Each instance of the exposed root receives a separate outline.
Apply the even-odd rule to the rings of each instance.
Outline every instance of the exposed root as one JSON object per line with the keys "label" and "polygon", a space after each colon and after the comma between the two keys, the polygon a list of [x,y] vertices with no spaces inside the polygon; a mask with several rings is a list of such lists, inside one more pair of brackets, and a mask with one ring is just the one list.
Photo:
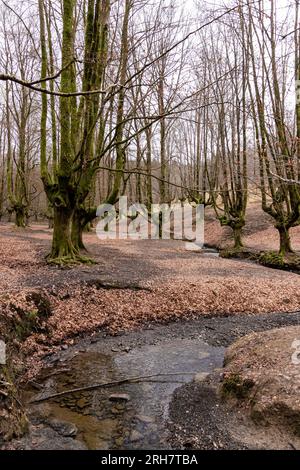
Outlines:
{"label": "exposed root", "polygon": [[77,253],[77,254],[62,255],[54,257],[52,257],[50,253],[46,258],[48,264],[50,265],[54,265],[62,267],[70,267],[75,266],[81,264],[87,264],[91,265],[93,264],[97,264],[97,262],[90,258],[86,256]]}
{"label": "exposed root", "polygon": [[82,255],[78,255],[77,257],[80,263],[93,265],[97,264],[97,261],[96,261],[91,258],[87,256]]}

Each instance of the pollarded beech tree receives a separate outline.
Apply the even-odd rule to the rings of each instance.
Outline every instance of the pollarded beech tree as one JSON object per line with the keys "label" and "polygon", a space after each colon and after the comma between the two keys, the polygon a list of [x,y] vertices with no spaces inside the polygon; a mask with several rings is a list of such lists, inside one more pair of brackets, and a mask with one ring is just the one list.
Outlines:
{"label": "pollarded beech tree", "polygon": [[[62,18],[63,27],[62,38],[59,120],[60,124],[60,142],[59,157],[54,168],[49,169],[47,158],[47,116],[48,100],[46,92],[42,96],[41,135],[41,174],[47,196],[53,208],[54,214],[54,226],[52,248],[48,258],[49,262],[60,264],[88,260],[80,254],[79,233],[79,212],[89,192],[99,163],[102,132],[101,111],[106,96],[105,92],[100,92],[103,85],[107,56],[108,27],[110,8],[110,0],[88,0],[87,5],[84,48],[83,70],[80,82],[76,73],[75,46],[75,0],[64,0]],[[46,77],[48,69],[48,54],[44,2],[39,0],[40,30],[42,57],[42,77]],[[46,90],[46,80],[41,85],[44,91]],[[97,132],[97,121],[101,122]]]}
{"label": "pollarded beech tree", "polygon": [[[247,80],[249,65],[249,55],[247,46],[242,47],[244,35],[244,25],[242,21],[240,30],[232,28],[231,38],[228,31],[222,33],[228,35],[223,49],[224,61],[227,68],[231,70],[230,74],[231,82],[217,83],[215,93],[217,105],[216,118],[217,123],[216,136],[216,155],[219,165],[219,174],[221,207],[219,207],[216,192],[212,191],[213,205],[216,214],[222,226],[228,226],[233,230],[234,248],[238,250],[243,247],[242,236],[242,230],[245,225],[245,218],[248,195],[247,154],[247,116],[248,112],[247,99]],[[214,59],[215,67],[223,67],[216,47],[216,55]],[[220,39],[224,41],[224,37],[221,32]]]}
{"label": "pollarded beech tree", "polygon": [[299,23],[299,0],[290,5],[287,14],[295,18],[295,30],[293,35],[285,33],[289,27],[288,22],[284,22],[285,28],[279,31],[277,20],[278,13],[276,3],[272,0],[270,4],[270,11],[265,16],[261,3],[256,10],[249,2],[247,21],[247,40],[249,45],[252,67],[252,77],[249,81],[251,93],[253,120],[256,136],[256,142],[259,159],[260,183],[263,210],[274,219],[274,226],[278,230],[280,243],[279,253],[283,255],[293,252],[290,237],[290,229],[300,224],[300,189],[297,180],[300,175],[299,171],[300,101],[295,102],[295,118],[290,116],[288,111],[289,89],[286,80],[292,62],[290,58],[292,50],[294,60],[295,80],[299,80],[300,40]]}
{"label": "pollarded beech tree", "polygon": [[[28,219],[31,197],[30,172],[32,168],[33,150],[34,146],[33,141],[38,138],[34,122],[34,117],[36,110],[36,101],[33,93],[27,88],[21,88],[12,83],[6,82],[4,92],[3,117],[5,124],[5,131],[2,141],[2,151],[5,156],[6,168],[7,209],[9,213],[15,215],[15,223],[17,227],[25,227]],[[33,72],[38,63],[30,37],[22,23],[15,24],[6,12],[2,12],[1,41],[2,54],[0,60],[0,65],[5,71],[19,69],[20,77],[24,80],[32,80]],[[30,23],[27,27],[29,32],[36,25]]]}

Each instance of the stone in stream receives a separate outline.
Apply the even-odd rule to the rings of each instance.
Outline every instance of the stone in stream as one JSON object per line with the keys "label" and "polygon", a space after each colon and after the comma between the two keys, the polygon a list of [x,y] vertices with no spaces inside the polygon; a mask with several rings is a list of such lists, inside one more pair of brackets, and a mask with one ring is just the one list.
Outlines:
{"label": "stone in stream", "polygon": [[124,412],[125,406],[123,402],[121,402],[117,404],[116,403],[115,408],[119,410],[123,410]]}
{"label": "stone in stream", "polygon": [[84,398],[80,398],[76,403],[76,406],[80,409],[82,409],[89,405],[89,400],[87,398],[83,397]]}
{"label": "stone in stream", "polygon": [[119,447],[123,446],[124,442],[124,438],[123,437],[119,437],[115,439],[115,444]]}
{"label": "stone in stream", "polygon": [[130,435],[130,441],[132,442],[136,442],[142,439],[143,437],[143,435],[139,432],[137,430],[133,430]]}
{"label": "stone in stream", "polygon": [[62,421],[55,419],[53,419],[48,422],[52,429],[53,429],[59,434],[62,436],[67,437],[74,437],[77,435],[78,431],[77,427],[74,424]]}
{"label": "stone in stream", "polygon": [[122,393],[114,393],[109,396],[109,400],[112,401],[126,401],[126,402],[130,400],[130,396],[128,394]]}
{"label": "stone in stream", "polygon": [[153,417],[144,415],[136,415],[136,418],[140,421],[147,424],[154,423],[155,419]]}
{"label": "stone in stream", "polygon": [[122,414],[123,412],[123,410],[121,410],[116,407],[112,407],[111,410],[112,413],[115,414]]}

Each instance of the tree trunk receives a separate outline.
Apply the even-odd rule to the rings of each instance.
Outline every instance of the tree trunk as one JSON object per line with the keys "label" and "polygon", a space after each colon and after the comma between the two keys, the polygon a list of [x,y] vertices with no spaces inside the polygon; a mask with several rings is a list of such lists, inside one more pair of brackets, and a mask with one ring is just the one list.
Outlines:
{"label": "tree trunk", "polygon": [[51,263],[59,264],[63,264],[67,262],[77,261],[78,250],[74,246],[72,242],[72,226],[73,210],[67,207],[60,206],[54,208],[54,225],[52,247],[48,260]]}
{"label": "tree trunk", "polygon": [[72,242],[74,246],[77,251],[81,250],[85,250],[87,251],[84,245],[83,240],[83,233],[84,227],[82,223],[82,219],[81,218],[77,211],[75,210],[73,217],[72,226]]}
{"label": "tree trunk", "polygon": [[146,168],[147,172],[146,189],[146,200],[147,210],[151,212],[151,207],[153,202],[152,189],[152,179],[151,175],[152,169],[152,155],[151,128],[149,128],[145,130],[146,136],[146,141],[147,145],[146,152]]}
{"label": "tree trunk", "polygon": [[26,214],[25,207],[21,206],[16,208],[15,209],[15,222],[16,226],[21,228],[25,228],[27,224],[26,223]]}
{"label": "tree trunk", "polygon": [[[160,123],[160,164],[161,168],[160,173],[160,177],[161,179],[159,183],[160,195],[160,202],[165,203],[167,198],[166,179],[167,168],[166,159],[167,161],[166,152],[166,120],[164,117],[159,121]],[[164,74],[159,78],[158,91],[158,97],[159,113],[162,117],[165,113],[164,94]]]}
{"label": "tree trunk", "polygon": [[242,227],[238,226],[233,228],[234,246],[235,249],[239,249],[243,247],[242,236]]}
{"label": "tree trunk", "polygon": [[280,243],[280,248],[279,253],[283,255],[286,253],[292,253],[293,251],[291,245],[290,237],[289,233],[289,229],[281,226],[282,227],[277,227],[278,233],[279,231]]}

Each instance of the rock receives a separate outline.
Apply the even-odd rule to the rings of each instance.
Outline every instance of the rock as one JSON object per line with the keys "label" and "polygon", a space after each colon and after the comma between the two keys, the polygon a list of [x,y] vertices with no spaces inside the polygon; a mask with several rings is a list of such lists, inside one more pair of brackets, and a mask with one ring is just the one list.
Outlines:
{"label": "rock", "polygon": [[118,437],[120,438],[115,439],[115,444],[119,447],[123,446],[124,441],[123,437]]}
{"label": "rock", "polygon": [[125,394],[120,393],[110,394],[109,399],[111,401],[126,401],[126,402],[130,400],[130,396],[129,395],[124,393]]}
{"label": "rock", "polygon": [[[21,440],[25,443],[24,447],[31,451],[32,449],[39,450],[88,450],[84,443],[77,440],[72,437],[68,437],[62,436],[56,431],[50,427],[46,428],[39,428],[35,430]],[[34,444],[31,443],[34,442]]]}
{"label": "rock", "polygon": [[68,349],[68,345],[63,345],[61,347],[63,350],[67,350]]}
{"label": "rock", "polygon": [[116,407],[112,407],[111,410],[112,413],[115,414],[121,414],[122,412],[122,410],[120,410]]}
{"label": "rock", "polygon": [[49,425],[57,432],[62,436],[67,437],[74,437],[77,435],[78,431],[77,427],[74,424],[54,419],[50,421],[49,420]]}
{"label": "rock", "polygon": [[136,418],[140,421],[144,423],[145,423],[149,424],[154,422],[156,420],[153,417],[144,415],[137,415]]}
{"label": "rock", "polygon": [[132,442],[136,442],[142,439],[143,437],[143,435],[139,432],[137,430],[133,430],[130,435],[130,441]]}
{"label": "rock", "polygon": [[205,351],[200,351],[198,355],[199,359],[204,359],[209,357],[210,356],[209,352]]}
{"label": "rock", "polygon": [[195,382],[200,383],[198,382],[202,382],[206,379],[209,374],[210,373],[201,372],[196,374],[195,373],[194,380]]}
{"label": "rock", "polygon": [[82,398],[80,399],[76,402],[76,406],[81,409],[85,408],[89,403],[89,402],[86,398]]}
{"label": "rock", "polygon": [[119,402],[121,403],[116,404],[115,408],[119,410],[124,410],[125,406],[123,402]]}

